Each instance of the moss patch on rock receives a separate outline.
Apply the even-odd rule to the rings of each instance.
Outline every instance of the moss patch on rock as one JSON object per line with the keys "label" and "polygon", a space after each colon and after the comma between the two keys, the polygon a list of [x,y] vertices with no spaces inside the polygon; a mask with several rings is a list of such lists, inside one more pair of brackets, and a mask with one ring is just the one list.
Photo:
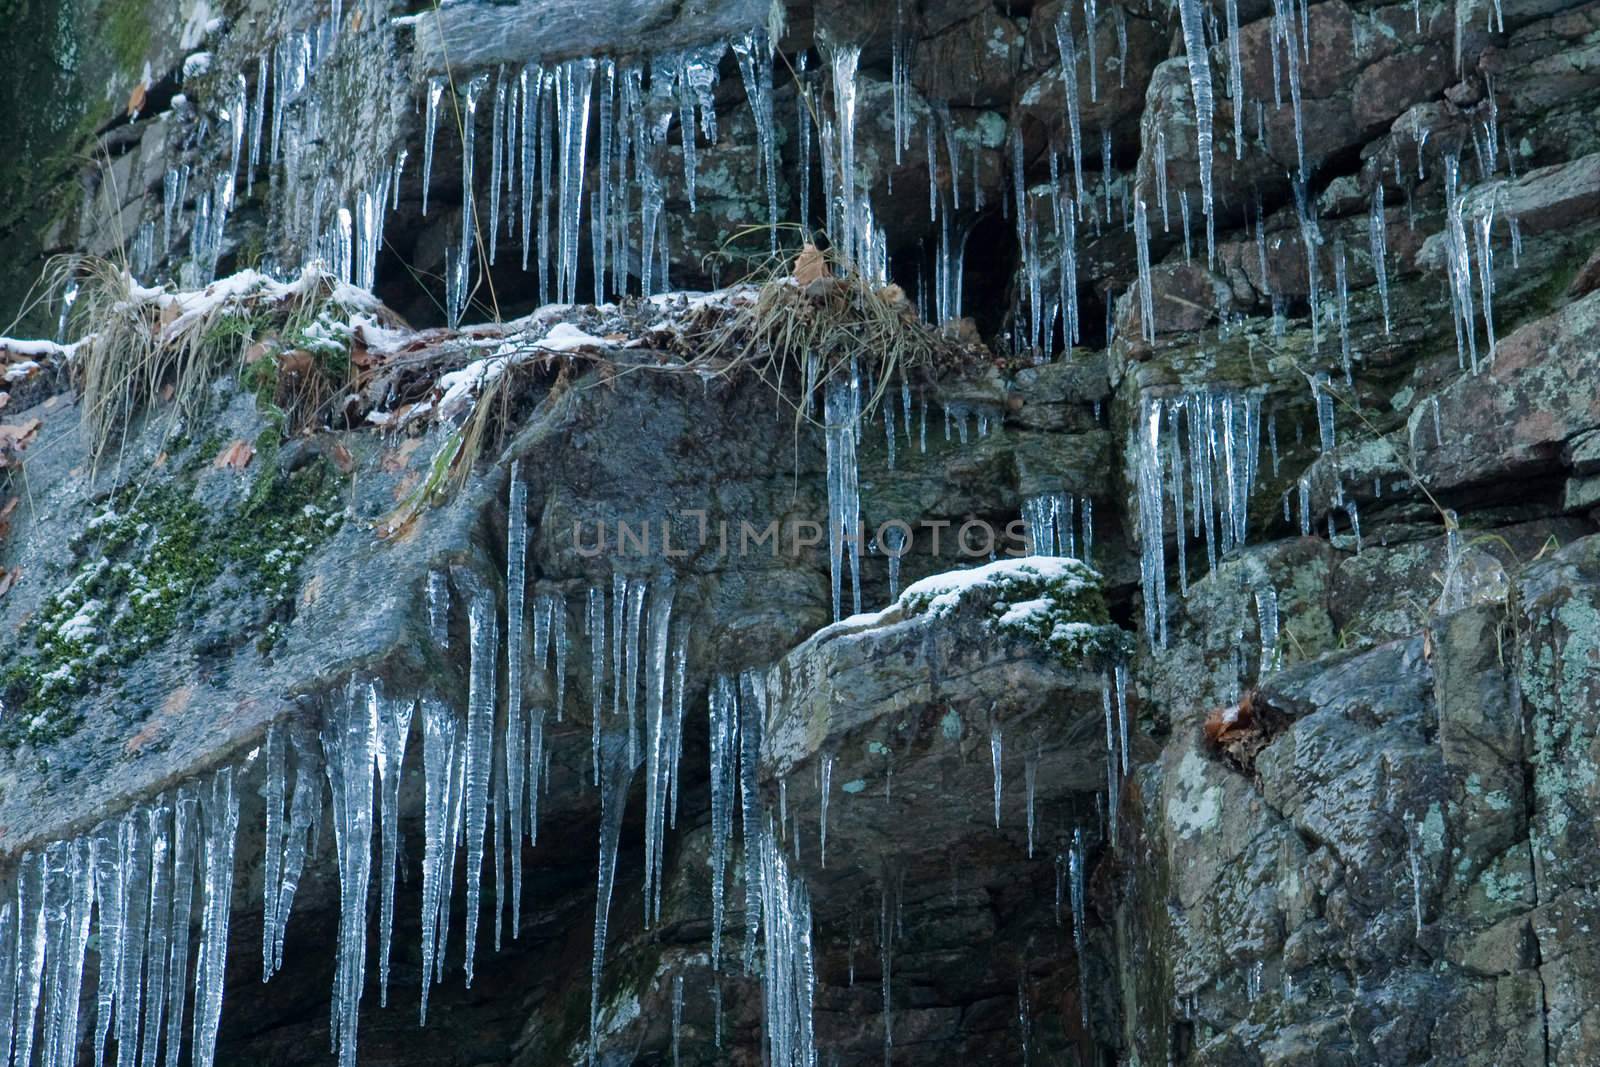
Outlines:
{"label": "moss patch on rock", "polygon": [[[330,465],[320,458],[289,473],[281,470],[274,449],[260,451],[253,487],[235,507],[208,508],[197,495],[198,462],[166,481],[116,490],[71,545],[75,564],[63,585],[24,626],[17,644],[0,655],[0,697],[7,712],[0,721],[0,746],[52,741],[78,729],[85,697],[115,685],[118,670],[160,646],[213,605],[213,595],[237,596],[241,587],[257,601],[247,616],[256,620],[254,632],[242,634],[266,654],[279,639],[293,617],[300,567],[308,556],[343,525],[337,478]],[[217,450],[204,443],[192,450],[196,462]],[[226,593],[214,588],[225,577],[234,583]]]}

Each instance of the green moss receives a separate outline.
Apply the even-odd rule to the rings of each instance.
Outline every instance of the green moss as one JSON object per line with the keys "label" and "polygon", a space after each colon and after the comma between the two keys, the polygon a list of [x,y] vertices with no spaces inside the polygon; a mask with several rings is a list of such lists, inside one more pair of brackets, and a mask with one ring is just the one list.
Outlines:
{"label": "green moss", "polygon": [[344,523],[338,499],[338,482],[329,464],[321,459],[293,473],[283,474],[276,469],[276,433],[270,430],[261,443],[269,447],[265,463],[222,549],[232,572],[242,577],[252,591],[264,598],[266,623],[258,637],[257,648],[265,654],[281,639],[285,625],[292,619],[300,566],[306,558]]}
{"label": "green moss", "polygon": [[103,38],[119,67],[129,74],[138,75],[150,53],[152,12],[143,0],[107,0],[100,12]]}
{"label": "green moss", "polygon": [[82,561],[67,584],[47,600],[25,628],[24,643],[32,645],[32,653],[8,665],[0,679],[7,706],[16,710],[0,728],[0,743],[14,742],[24,735],[37,742],[66,734],[78,726],[71,709],[111,670],[127,664],[169,638],[195,593],[216,575],[220,562],[210,538],[204,510],[185,495],[163,486],[136,493],[130,488],[113,495],[107,509],[88,524],[72,548]]}
{"label": "green moss", "polygon": [[[54,740],[76,730],[85,697],[116,678],[117,671],[166,643],[188,621],[204,612],[211,584],[225,573],[238,578],[260,602],[255,644],[264,653],[272,649],[293,617],[299,572],[304,560],[342,525],[337,479],[328,462],[320,459],[288,474],[277,465],[279,433],[273,428],[260,438],[256,478],[240,505],[215,515],[194,498],[192,462],[171,481],[117,491],[71,546],[77,562],[70,578],[30,619],[17,645],[0,656],[0,697],[10,711],[0,723],[0,745]],[[190,452],[191,462],[218,450],[203,444]]]}

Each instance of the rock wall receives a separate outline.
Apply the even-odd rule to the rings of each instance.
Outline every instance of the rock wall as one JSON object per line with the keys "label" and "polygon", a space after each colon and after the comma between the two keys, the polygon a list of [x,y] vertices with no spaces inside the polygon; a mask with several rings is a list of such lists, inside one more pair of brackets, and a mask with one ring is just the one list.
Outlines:
{"label": "rock wall", "polygon": [[[361,999],[359,1063],[780,1062],[811,1032],[823,1063],[1580,1064],[1600,1061],[1591,928],[1600,466],[1596,4],[1219,4],[1215,9],[976,3],[697,5],[450,4],[436,10],[118,4],[90,12],[28,8],[10,20],[5,143],[15,144],[1,307],[20,335],[55,336],[64,293],[23,306],[48,252],[124,257],[142,282],[194,287],[248,266],[289,277],[312,258],[389,306],[344,292],[333,350],[355,367],[359,398],[299,425],[286,416],[287,325],[225,314],[237,352],[192,405],[157,390],[110,455],[93,448],[82,348],[0,342],[7,370],[0,455],[0,612],[7,634],[0,736],[1,1009],[14,1043],[38,1000],[39,1063],[89,1056],[100,1018],[105,926],[87,949],[79,1017],[66,1018],[77,868],[115,852],[127,813],[176,829],[189,796],[212,859],[219,768],[240,782],[232,890],[194,896],[196,952],[226,950],[214,1055],[222,1063],[326,1063],[341,935],[364,946],[369,987],[382,939],[340,904],[355,879],[331,808],[288,920],[282,970],[263,987],[263,938],[284,830],[269,827],[271,754],[288,736],[319,797],[337,744],[317,737],[364,692],[420,708],[402,753],[390,1000]],[[895,580],[881,549],[865,557],[862,606],[875,610],[916,580],[984,560],[924,546],[922,523],[1009,525],[1055,497],[1100,579],[1087,621],[1123,636],[1075,651],[998,623],[1011,604],[980,596],[944,613],[897,607],[835,627],[826,542],[775,554],[713,550],[703,535],[747,519],[823,521],[837,487],[820,412],[806,424],[748,369],[695,365],[706,306],[651,292],[768,278],[770,180],[778,221],[837,227],[818,128],[854,93],[856,186],[883,238],[868,251],[967,355],[891,389],[859,436],[859,507],[869,529],[898,518],[920,531]],[[473,626],[511,627],[512,604],[527,604],[519,707],[546,717],[538,841],[511,845],[525,869],[519,911],[498,899],[500,804],[490,810],[475,977],[462,982],[464,855],[427,1026],[412,1015],[426,978],[427,699],[508,728],[516,705],[506,658],[486,675]],[[775,47],[771,89],[720,47],[688,108],[697,185],[690,194],[681,98],[644,94],[639,116],[666,117],[641,181],[601,181],[598,98],[583,172],[549,186],[496,171],[495,85],[537,58],[553,73],[598,56],[664,86],[688,51],[762,27]],[[669,574],[679,689],[618,686],[620,658],[591,675],[590,590],[613,610],[618,575],[661,602]],[[559,267],[523,271],[522,196],[560,231],[562,187],[586,196],[572,239],[577,298],[594,297],[593,203],[614,207],[608,306],[525,313],[560,294]],[[552,357],[510,391],[483,457],[446,493],[437,479],[482,395],[448,376],[510,350]],[[596,788],[596,737],[610,761],[655,691],[687,707],[678,779],[626,767]],[[573,524],[663,529],[690,552],[585,553]],[[478,248],[462,326],[442,331],[466,216]],[[458,95],[479,73],[475,199],[465,197]],[[569,636],[563,679],[556,674],[531,615],[555,602]],[[716,707],[745,726],[749,790],[733,788]],[[658,182],[665,269],[644,282],[650,182]],[[1209,45],[1214,108],[1196,110],[1187,35]],[[597,994],[590,988],[597,895],[610,922]],[[784,876],[751,880],[768,819]],[[530,533],[521,589],[511,575],[513,513]],[[31,956],[18,925],[39,917],[55,956]],[[425,190],[429,79],[444,79]],[[858,76],[835,82],[840,45],[861,45]],[[620,836],[610,909],[595,874]],[[199,1019],[217,1002],[188,985],[175,1002]],[[65,318],[71,338],[95,328],[83,302]],[[746,924],[759,912],[765,928],[747,967]],[[759,893],[804,885],[780,913]],[[556,345],[556,322],[583,330],[577,349]],[[212,1040],[183,1024],[185,1060]],[[1119,662],[1131,721],[1117,731]],[[559,107],[543,144],[562,157]],[[720,934],[710,886],[726,872]],[[276,378],[249,370],[266,345]]]}

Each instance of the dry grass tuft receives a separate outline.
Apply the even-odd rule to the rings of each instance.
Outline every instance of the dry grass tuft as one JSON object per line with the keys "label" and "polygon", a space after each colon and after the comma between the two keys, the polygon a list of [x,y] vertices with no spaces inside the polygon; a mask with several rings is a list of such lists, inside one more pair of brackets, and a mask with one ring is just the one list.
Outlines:
{"label": "dry grass tuft", "polygon": [[920,320],[913,305],[898,284],[876,285],[834,254],[806,245],[800,252],[779,261],[757,288],[755,301],[739,307],[712,330],[704,349],[704,359],[721,363],[722,374],[748,368],[793,406],[798,420],[808,419],[809,398],[833,376],[850,373],[853,362],[874,386],[862,405],[863,418],[873,411],[894,382],[972,364],[982,350]]}
{"label": "dry grass tuft", "polygon": [[325,418],[335,400],[353,387],[349,344],[316,329],[321,312],[333,302],[334,282],[328,277],[308,276],[292,286],[265,284],[210,299],[208,290],[181,296],[139,288],[124,269],[106,260],[78,258],[71,263],[82,290],[74,324],[83,341],[72,369],[83,398],[84,423],[96,464],[116,445],[120,448],[139,412],[163,410],[164,436],[171,436],[200,415],[210,383],[225,375],[236,375],[285,413],[285,430],[299,433]]}

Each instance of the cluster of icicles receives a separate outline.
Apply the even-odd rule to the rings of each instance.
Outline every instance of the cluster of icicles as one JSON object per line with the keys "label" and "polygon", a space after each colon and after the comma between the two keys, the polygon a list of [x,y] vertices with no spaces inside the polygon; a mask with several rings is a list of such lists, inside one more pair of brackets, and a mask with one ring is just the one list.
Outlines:
{"label": "cluster of icicles", "polygon": [[[203,781],[188,782],[72,840],[55,842],[20,857],[12,887],[0,897],[0,1063],[68,1067],[79,1062],[81,993],[91,939],[99,960],[92,1033],[97,1063],[105,1064],[108,1041],[115,1039],[118,1067],[176,1065],[186,1035],[191,1035],[190,1062],[201,1067],[212,1065],[222,1001],[238,821],[237,777],[249,767],[225,767]],[[293,900],[299,869],[283,881],[287,898]],[[198,922],[198,945],[191,954],[191,926]]]}
{"label": "cluster of icicles", "polygon": [[[426,216],[440,118],[462,135],[461,225],[446,254],[444,305],[451,326],[465,316],[483,266],[495,264],[502,240],[519,239],[523,270],[537,269],[541,303],[577,301],[582,244],[589,242],[591,299],[668,290],[667,155],[674,124],[688,209],[697,210],[698,146],[719,140],[715,99],[721,62],[730,49],[737,62],[757,140],[756,180],[764,185],[772,248],[779,244],[779,126],[792,126],[798,159],[799,232],[810,235],[813,174],[817,174],[827,215],[818,222],[838,250],[870,277],[887,280],[887,239],[877,224],[855,150],[861,46],[821,38],[827,78],[801,52],[791,64],[800,90],[792,120],[776,113],[773,44],[761,27],[734,38],[642,59],[591,57],[480,72],[457,85],[435,76],[423,86],[422,212]],[[165,176],[161,222],[146,221],[133,240],[129,259],[142,276],[173,244],[192,194],[189,255],[180,280],[194,286],[212,278],[242,169],[247,192],[261,167],[282,167],[283,232],[302,257],[363,288],[372,288],[387,212],[396,208],[408,151],[400,147],[368,175],[300,178],[333,118],[316,73],[340,41],[337,13],[308,30],[287,35],[257,61],[253,86],[239,73],[214,115],[228,167],[201,179],[180,165]],[[1049,185],[1028,189],[1023,139],[1014,126],[1007,136],[1012,187],[1000,206],[1014,219],[1022,267],[1013,344],[1044,356],[1080,342],[1078,228],[1110,228],[1119,197],[1122,228],[1135,234],[1141,328],[1147,341],[1157,335],[1151,252],[1152,213],[1169,232],[1176,199],[1186,260],[1193,230],[1188,189],[1171,196],[1165,130],[1156,129],[1137,182],[1116,175],[1110,130],[1099,131],[1099,189],[1086,182],[1082,97],[1094,104],[1106,69],[1126,84],[1127,24],[1123,8],[1083,0],[1081,13],[1063,6],[1054,25],[1067,118],[1065,146],[1048,154]],[[961,317],[964,245],[984,196],[976,146],[939,99],[914,108],[910,69],[914,43],[899,0],[894,21],[891,82],[894,162],[898,167],[922,117],[930,218],[938,227],[931,282],[918,270],[917,303],[934,322]],[[1467,196],[1458,154],[1446,157],[1445,262],[1461,361],[1479,367],[1474,321],[1481,313],[1489,357],[1494,351],[1492,233],[1497,196]],[[1212,181],[1214,77],[1209,50],[1224,43],[1235,155],[1242,158],[1248,143],[1237,2],[1227,0],[1222,23],[1192,0],[1177,5],[1188,62],[1207,264],[1216,263]],[[1317,341],[1329,306],[1318,272],[1324,242],[1310,185],[1301,114],[1302,66],[1310,61],[1309,9],[1290,0],[1274,0],[1270,34],[1273,108],[1293,107],[1297,167],[1290,176],[1308,275],[1310,320]],[[1472,144],[1484,184],[1513,164],[1490,83]],[[1388,255],[1382,183],[1372,193],[1369,256],[1388,320]],[[1351,353],[1345,295],[1345,247],[1334,242],[1338,318],[1347,380]],[[1253,215],[1262,284],[1271,290],[1264,214],[1258,193]],[[1097,55],[1097,29],[1109,17],[1116,31],[1117,55]],[[1255,145],[1267,152],[1266,101],[1257,100]],[[1417,183],[1424,181],[1426,129],[1415,127]],[[1271,291],[1276,329],[1282,330],[1288,297]],[[478,144],[479,109],[490,110],[488,146]],[[198,117],[189,141],[204,143],[212,120]],[[1397,152],[1393,184],[1411,193]],[[1508,217],[1513,255],[1521,243],[1515,219]],[[1107,299],[1107,345],[1116,335]],[[964,215],[962,185],[971,174]]]}
{"label": "cluster of icicles", "polygon": [[[527,490],[514,463],[510,483],[504,646],[495,594],[464,576],[469,669],[465,713],[436,695],[393,696],[375,681],[356,678],[328,703],[320,732],[298,722],[273,723],[262,744],[236,765],[181,786],[71,841],[56,842],[21,858],[14,887],[0,901],[0,1063],[62,1067],[76,1062],[82,1034],[77,1012],[91,943],[99,962],[92,1036],[100,1064],[114,1038],[117,1066],[176,1064],[187,1036],[191,1063],[212,1063],[221,1013],[241,790],[258,792],[264,807],[262,978],[267,982],[283,966],[285,935],[296,894],[330,805],[341,903],[330,1032],[340,1064],[355,1064],[360,1007],[367,982],[367,924],[377,837],[378,884],[377,993],[387,1006],[400,839],[399,820],[404,761],[415,729],[421,730],[424,785],[420,1020],[426,1022],[430,984],[443,981],[457,871],[464,880],[463,978],[472,984],[483,907],[486,858],[494,876],[493,946],[500,949],[509,908],[509,936],[520,936],[523,842],[537,845],[540,796],[550,781],[545,719],[562,716],[570,649],[565,596],[526,590]],[[665,832],[675,826],[686,697],[688,622],[675,619],[671,576],[618,576],[589,590],[583,608],[593,704],[592,770],[601,798],[589,1051],[598,1047],[607,927],[624,809],[635,773],[644,769],[646,817],[644,903],[646,923],[660,920]],[[743,831],[744,971],[761,975],[769,1062],[802,1067],[818,1062],[811,1021],[815,984],[809,895],[783,858],[783,837],[799,852],[800,829],[783,810],[776,827],[759,794],[761,739],[779,673],[752,670],[716,678],[709,693],[713,970],[720,966],[736,809]],[[1107,676],[1108,830],[1114,845],[1119,786],[1130,767],[1126,669],[1120,664]],[[1025,516],[1039,552],[1069,552],[1074,546],[1072,497],[1051,493],[1028,501]],[[450,648],[452,581],[439,570],[429,574],[427,609],[432,640],[442,652]],[[1074,935],[1083,943],[1081,831],[1071,854]],[[819,761],[819,848],[825,865],[831,757]],[[889,940],[884,933],[885,1041],[892,1041]],[[524,705],[528,670],[542,674],[548,703]],[[1033,797],[1037,752],[1027,759],[1029,853],[1034,843]],[[991,734],[997,826],[1001,785],[1001,732]],[[502,646],[506,651],[507,701],[502,716],[495,695]],[[1093,534],[1084,498],[1084,549]],[[681,1012],[681,980],[674,984],[675,1012]]]}
{"label": "cluster of icicles", "polygon": [[[118,1067],[179,1063],[187,1007],[193,1000],[190,1063],[212,1064],[221,1010],[241,784],[258,780],[265,811],[263,874],[263,981],[282,969],[286,926],[328,803],[331,808],[341,903],[330,1034],[340,1064],[354,1067],[361,1000],[367,983],[367,921],[376,829],[379,845],[378,996],[387,1005],[404,757],[419,719],[424,763],[421,1020],[426,1023],[429,985],[443,980],[456,873],[464,871],[465,917],[462,967],[470,987],[479,940],[486,852],[491,854],[495,890],[493,945],[500,949],[508,903],[510,936],[520,935],[523,842],[537,844],[539,801],[550,774],[543,732],[547,715],[562,716],[568,651],[566,598],[551,592],[525,597],[526,488],[513,469],[505,643],[508,698],[502,717],[495,700],[501,635],[496,595],[467,578],[468,689],[465,712],[435,696],[393,696],[374,681],[356,679],[328,705],[320,733],[294,723],[273,724],[260,747],[202,783],[187,783],[75,840],[54,843],[21,859],[13,890],[0,898],[0,1062],[24,1066],[64,1067],[78,1060],[78,1004],[91,938],[99,956],[95,1062],[104,1063],[108,1039],[114,1037]],[[593,769],[602,804],[595,930],[591,1054],[598,1031],[606,930],[623,812],[632,779],[642,766],[646,777],[645,919],[660,918],[665,828],[675,824],[685,698],[687,622],[674,623],[671,576],[620,576],[588,592],[585,619],[592,655]],[[805,1067],[816,1063],[811,1033],[812,962],[809,901],[804,885],[790,874],[760,805],[755,779],[764,699],[750,695],[739,762],[748,886],[746,967],[755,972],[757,928],[765,932],[764,993],[772,1062]],[[451,579],[434,571],[427,587],[432,640],[444,651],[451,641]],[[523,679],[530,667],[548,676],[551,706],[525,707]],[[191,928],[199,925],[193,984],[189,979]],[[726,858],[728,815],[722,812],[718,855]],[[720,941],[722,880],[718,864],[716,940]],[[720,685],[712,700],[713,723],[724,713]],[[532,658],[524,652],[530,622]]]}

